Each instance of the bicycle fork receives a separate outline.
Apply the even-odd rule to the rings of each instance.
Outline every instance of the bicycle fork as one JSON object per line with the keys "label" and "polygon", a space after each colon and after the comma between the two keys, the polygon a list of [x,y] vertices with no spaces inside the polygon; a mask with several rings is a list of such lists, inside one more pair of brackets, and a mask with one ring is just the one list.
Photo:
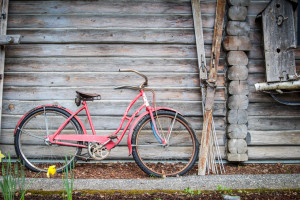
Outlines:
{"label": "bicycle fork", "polygon": [[151,122],[150,123],[152,131],[155,137],[159,143],[165,145],[163,146],[168,146],[169,144],[169,142],[172,132],[176,119],[178,112],[176,112],[175,116],[171,123],[169,128],[168,129],[167,137],[166,138],[161,127],[161,125],[159,121],[159,117],[157,114],[156,109],[154,106],[154,110],[156,114],[157,121],[160,127],[160,130],[163,135],[163,138],[162,136],[158,130],[157,126],[158,127],[156,122],[155,121],[153,114],[153,110],[150,106],[146,96],[144,92],[143,95],[143,99],[144,103],[146,106],[147,112],[148,110],[151,118]]}

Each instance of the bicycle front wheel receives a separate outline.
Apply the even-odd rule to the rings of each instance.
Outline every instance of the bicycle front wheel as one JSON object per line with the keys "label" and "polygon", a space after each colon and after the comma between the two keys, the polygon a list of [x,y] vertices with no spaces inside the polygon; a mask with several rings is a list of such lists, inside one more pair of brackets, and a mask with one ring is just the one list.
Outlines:
{"label": "bicycle front wheel", "polygon": [[[28,169],[37,172],[46,172],[50,165],[56,165],[57,172],[60,172],[76,162],[76,155],[80,155],[82,148],[71,146],[61,146],[52,144],[46,139],[47,135],[53,135],[65,120],[70,117],[70,113],[61,108],[54,106],[45,106],[34,109],[26,115],[17,128],[15,136],[15,149],[18,156]],[[70,121],[60,133],[64,135],[71,134],[82,134],[82,128],[76,119],[72,118]],[[82,144],[82,142],[74,142],[66,141],[69,143],[77,143]]]}
{"label": "bicycle front wheel", "polygon": [[[193,166],[197,159],[199,150],[199,143],[193,130],[189,124],[180,114],[169,111],[162,110],[157,112],[154,116],[155,121],[159,134],[156,133],[152,123],[150,115],[146,115],[138,124],[134,130],[132,139],[133,153],[133,157],[140,168],[146,173],[151,176],[161,177],[164,176],[171,176],[182,175],[189,171]],[[162,144],[160,137],[167,141],[167,145]]]}

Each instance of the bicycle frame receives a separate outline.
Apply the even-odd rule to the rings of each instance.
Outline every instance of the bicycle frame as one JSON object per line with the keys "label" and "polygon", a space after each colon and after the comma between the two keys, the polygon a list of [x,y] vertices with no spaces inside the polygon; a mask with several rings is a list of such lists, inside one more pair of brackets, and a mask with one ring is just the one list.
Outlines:
{"label": "bicycle frame", "polygon": [[[67,110],[71,115],[58,129],[53,135],[49,135],[47,136],[50,142],[54,144],[69,146],[73,146],[82,147],[86,148],[86,145],[77,144],[65,142],[60,142],[61,140],[68,141],[94,142],[104,144],[108,150],[113,148],[120,143],[134,118],[142,111],[142,109],[146,108],[146,112],[142,113],[134,122],[131,127],[128,136],[128,140],[129,156],[132,151],[131,138],[133,130],[136,125],[141,118],[146,115],[150,114],[152,120],[153,126],[155,130],[163,144],[166,144],[166,141],[160,135],[154,120],[153,112],[155,112],[154,108],[152,108],[149,104],[146,96],[144,90],[140,90],[140,93],[135,97],[127,108],[122,118],[121,123],[118,129],[113,133],[109,135],[105,136],[96,135],[96,132],[88,108],[86,101],[83,101],[83,106],[74,113],[70,112],[72,111]],[[83,130],[83,134],[64,135],[60,134],[61,132],[70,121],[72,118],[76,118]],[[85,110],[93,134],[88,134],[83,124],[77,116],[82,110]],[[131,117],[126,116],[132,107],[136,102],[141,96],[144,103],[137,109]],[[122,128],[125,120],[129,120],[128,121],[120,136],[116,137],[117,141],[115,142],[110,139],[110,136],[118,134]],[[173,111],[179,113],[171,108],[160,107],[156,109],[157,110],[161,110],[161,109]]]}

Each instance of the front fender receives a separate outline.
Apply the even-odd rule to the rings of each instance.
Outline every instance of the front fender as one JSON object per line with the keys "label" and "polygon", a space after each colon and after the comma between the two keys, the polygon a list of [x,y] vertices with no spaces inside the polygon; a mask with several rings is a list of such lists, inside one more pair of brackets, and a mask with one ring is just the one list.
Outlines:
{"label": "front fender", "polygon": [[[132,146],[131,142],[133,131],[136,126],[141,119],[148,114],[149,114],[149,111],[146,111],[140,115],[139,116],[137,119],[135,119],[130,128],[127,140],[129,152],[129,157],[132,153]],[[179,113],[180,114],[182,114],[173,109],[165,107],[158,107],[157,106],[156,111],[161,110],[166,110]],[[153,112],[155,112],[154,110]]]}

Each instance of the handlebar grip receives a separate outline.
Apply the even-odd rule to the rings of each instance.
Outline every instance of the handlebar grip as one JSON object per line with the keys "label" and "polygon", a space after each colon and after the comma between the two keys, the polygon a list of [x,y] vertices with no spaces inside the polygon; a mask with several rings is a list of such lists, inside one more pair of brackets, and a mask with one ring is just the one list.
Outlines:
{"label": "handlebar grip", "polygon": [[133,72],[133,70],[129,69],[119,69],[119,72]]}
{"label": "handlebar grip", "polygon": [[129,69],[119,69],[119,72],[133,72],[137,74],[145,79],[145,82],[140,85],[140,88],[144,88],[143,87],[148,85],[148,80],[147,76],[146,76],[143,74],[135,70]]}

